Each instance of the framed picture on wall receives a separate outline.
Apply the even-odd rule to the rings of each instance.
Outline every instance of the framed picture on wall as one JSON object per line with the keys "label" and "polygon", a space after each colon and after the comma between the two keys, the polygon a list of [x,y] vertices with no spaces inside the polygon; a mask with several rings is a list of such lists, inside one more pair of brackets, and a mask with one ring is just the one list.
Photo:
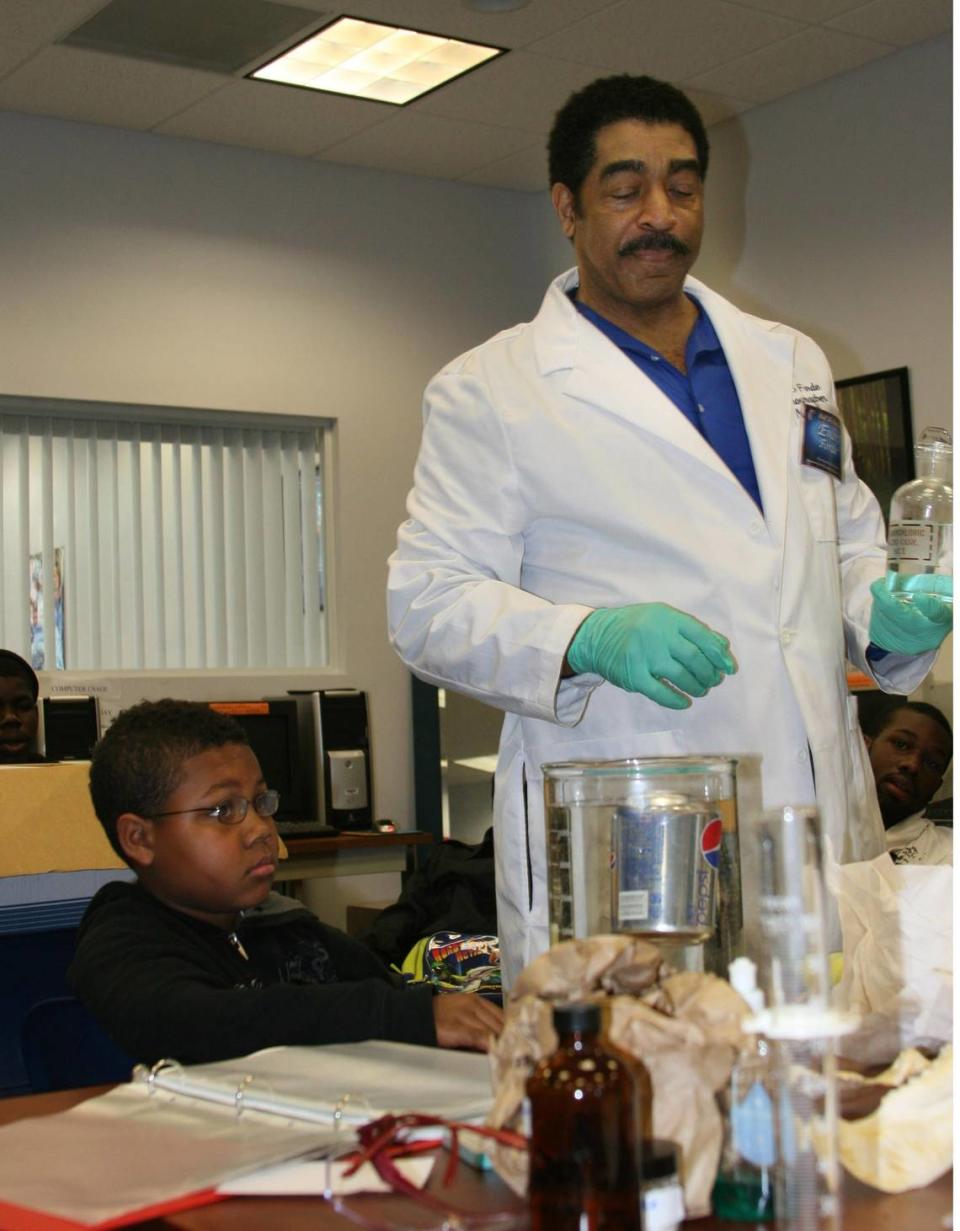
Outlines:
{"label": "framed picture on wall", "polygon": [[912,424],[908,369],[903,367],[836,381],[838,408],[851,437],[854,464],[859,476],[876,495],[886,520],[888,516],[891,496],[898,486],[915,477]]}
{"label": "framed picture on wall", "polygon": [[38,670],[63,670],[65,666],[64,627],[64,548],[58,546],[54,551],[52,590],[45,579],[43,552],[33,553],[29,558],[30,652],[31,665]]}

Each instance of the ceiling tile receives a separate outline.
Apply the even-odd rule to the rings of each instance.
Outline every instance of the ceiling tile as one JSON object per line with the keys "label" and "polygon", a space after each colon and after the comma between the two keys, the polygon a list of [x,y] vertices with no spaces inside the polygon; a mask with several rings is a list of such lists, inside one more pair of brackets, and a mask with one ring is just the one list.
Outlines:
{"label": "ceiling tile", "polygon": [[838,15],[862,4],[864,0],[737,0],[746,7],[792,19],[807,24],[818,24]]}
{"label": "ceiling tile", "polygon": [[611,72],[648,72],[671,81],[684,80],[744,53],[785,38],[801,29],[799,23],[718,0],[642,0],[623,0],[619,4],[565,30],[532,44],[527,50],[580,63],[589,63]]}
{"label": "ceiling tile", "polygon": [[544,140],[536,143],[503,158],[472,171],[460,177],[461,181],[487,187],[502,188],[527,192],[547,192],[547,158]]}
{"label": "ceiling tile", "polygon": [[224,84],[224,78],[216,75],[59,46],[46,48],[0,81],[0,108],[56,116],[72,120],[106,124],[137,129],[149,128]]}
{"label": "ceiling tile", "polygon": [[889,45],[871,40],[861,39],[822,27],[810,27],[805,31],[773,46],[761,49],[721,67],[705,73],[684,84],[747,99],[754,103],[763,103],[779,98],[880,57],[895,49]]}
{"label": "ceiling tile", "polygon": [[874,0],[830,22],[830,27],[854,34],[877,39],[900,46],[906,46],[943,34],[952,28],[952,0],[910,0],[909,4],[900,0]]}
{"label": "ceiling tile", "polygon": [[725,120],[749,110],[753,103],[741,98],[732,98],[728,96],[703,90],[691,88],[685,85],[684,92],[696,106],[706,127],[720,123]]}
{"label": "ceiling tile", "polygon": [[[682,83],[710,125],[951,28],[950,0],[533,0],[515,13],[483,14],[470,11],[458,0],[350,0],[345,9],[353,15],[436,31],[506,47],[511,53],[401,109],[210,73],[65,47],[54,42],[103,9],[108,0],[0,0],[0,107],[262,149],[530,191],[544,190],[544,140],[555,114],[572,92],[599,76],[624,71],[647,72]],[[316,15],[318,25],[346,11],[337,0],[285,0]]]}
{"label": "ceiling tile", "polygon": [[483,14],[466,9],[458,0],[351,0],[342,7],[328,0],[294,0],[304,7],[347,13],[352,16],[379,20],[511,48],[523,46],[615,4],[620,0],[532,0],[526,8],[511,12]]}
{"label": "ceiling tile", "polygon": [[107,0],[0,0],[0,28],[5,39],[29,41],[36,45],[55,39],[68,32],[103,7]]}
{"label": "ceiling tile", "polygon": [[312,31],[318,21],[315,13],[280,0],[109,0],[105,7],[60,40],[65,44],[80,48],[170,64],[182,67],[229,74],[241,71],[248,63],[257,63],[276,48],[285,46]]}
{"label": "ceiling tile", "polygon": [[340,162],[420,175],[456,179],[471,171],[523,148],[530,140],[529,134],[504,128],[453,121],[433,116],[405,111],[345,141],[323,150],[321,155],[324,161]]}
{"label": "ceiling tile", "polygon": [[453,118],[527,129],[532,133],[548,133],[555,114],[571,93],[592,81],[598,74],[594,66],[573,63],[519,51],[505,55],[411,105],[413,110]]}
{"label": "ceiling tile", "polygon": [[22,63],[34,53],[34,45],[28,42],[19,42],[0,39],[0,78]]}
{"label": "ceiling tile", "polygon": [[234,81],[154,127],[154,131],[162,134],[241,145],[296,155],[307,156],[383,120],[386,111],[382,105],[269,83],[243,80]]}

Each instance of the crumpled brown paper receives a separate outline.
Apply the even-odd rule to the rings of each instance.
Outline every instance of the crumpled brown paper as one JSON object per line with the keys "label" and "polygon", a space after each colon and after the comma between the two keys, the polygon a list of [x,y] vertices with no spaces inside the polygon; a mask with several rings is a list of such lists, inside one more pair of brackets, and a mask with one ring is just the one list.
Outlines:
{"label": "crumpled brown paper", "polygon": [[[653,1135],[676,1143],[682,1151],[681,1172],[688,1218],[708,1214],[722,1143],[722,1120],[714,1094],[727,1083],[736,1053],[751,1042],[741,1031],[741,1021],[751,1013],[744,1001],[723,979],[707,974],[674,971],[663,963],[655,945],[631,937],[609,935],[561,943],[531,962],[517,979],[506,1010],[504,1030],[492,1049],[495,1096],[487,1124],[517,1128],[526,1079],[537,1061],[554,1050],[558,1041],[552,1026],[552,1005],[581,999],[603,1002],[608,1010],[605,1033],[613,1044],[646,1064],[653,1087]],[[527,1153],[499,1145],[492,1152],[495,1168],[518,1194],[527,1191]]]}

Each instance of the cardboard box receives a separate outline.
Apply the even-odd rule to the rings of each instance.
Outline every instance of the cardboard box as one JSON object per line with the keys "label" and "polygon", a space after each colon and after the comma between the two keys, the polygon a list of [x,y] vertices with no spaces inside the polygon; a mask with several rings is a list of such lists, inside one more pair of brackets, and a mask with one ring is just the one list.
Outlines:
{"label": "cardboard box", "polygon": [[127,867],[112,849],[94,813],[89,793],[89,762],[64,762],[60,763],[22,766],[12,765],[0,766],[0,830],[4,838],[0,845],[0,877]]}

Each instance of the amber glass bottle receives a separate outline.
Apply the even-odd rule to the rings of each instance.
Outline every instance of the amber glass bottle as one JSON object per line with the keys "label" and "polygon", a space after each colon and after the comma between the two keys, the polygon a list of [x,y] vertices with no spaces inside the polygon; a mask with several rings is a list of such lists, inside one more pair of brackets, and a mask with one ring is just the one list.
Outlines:
{"label": "amber glass bottle", "polygon": [[600,1038],[601,1012],[598,1004],[580,1003],[555,1007],[552,1020],[560,1040],[556,1051],[538,1063],[526,1086],[530,1112],[530,1172],[529,1191],[532,1231],[633,1231],[642,1227],[640,1177],[642,1141],[650,1135],[651,1089],[647,1069]]}

